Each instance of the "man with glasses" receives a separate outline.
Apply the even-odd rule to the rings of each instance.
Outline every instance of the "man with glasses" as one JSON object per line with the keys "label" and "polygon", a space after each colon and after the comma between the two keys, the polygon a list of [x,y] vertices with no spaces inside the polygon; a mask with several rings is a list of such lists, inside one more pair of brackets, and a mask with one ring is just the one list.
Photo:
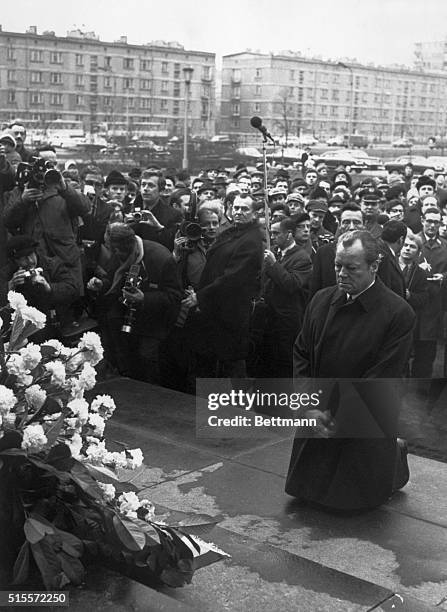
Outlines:
{"label": "man with glasses", "polygon": [[447,274],[447,242],[439,236],[439,229],[442,223],[442,214],[438,208],[432,207],[425,210],[422,219],[423,230],[419,235],[423,242],[420,257],[420,267],[426,271],[429,284],[429,299],[421,311],[418,338],[415,342],[415,355],[412,366],[412,376],[416,378],[431,378],[437,349],[437,341],[441,333],[443,310],[442,300]]}

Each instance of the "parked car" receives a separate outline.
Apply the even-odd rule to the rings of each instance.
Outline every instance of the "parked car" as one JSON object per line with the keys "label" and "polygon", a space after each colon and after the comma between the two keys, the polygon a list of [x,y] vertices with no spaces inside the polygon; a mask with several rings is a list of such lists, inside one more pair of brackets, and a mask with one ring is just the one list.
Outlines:
{"label": "parked car", "polygon": [[411,139],[404,137],[394,140],[391,144],[393,148],[407,148],[412,147],[413,143]]}
{"label": "parked car", "polygon": [[327,165],[329,169],[334,169],[338,166],[343,165],[348,171],[352,170],[358,172],[360,172],[367,169],[367,165],[364,160],[363,160],[358,157],[354,157],[351,152],[344,149],[339,150],[331,151],[327,151],[324,153],[314,157],[315,163],[323,162]]}
{"label": "parked car", "polygon": [[447,157],[443,156],[429,156],[427,159],[427,163],[428,163],[432,164],[436,172],[443,173],[447,171]]}
{"label": "parked car", "polygon": [[426,158],[422,156],[408,155],[398,157],[394,160],[386,162],[385,164],[385,169],[389,172],[393,170],[403,170],[405,166],[409,163],[413,164],[414,174],[421,174],[428,168],[435,169],[433,164]]}
{"label": "parked car", "polygon": [[345,145],[345,138],[343,135],[339,135],[327,139],[325,143],[329,146],[336,146],[340,147]]}

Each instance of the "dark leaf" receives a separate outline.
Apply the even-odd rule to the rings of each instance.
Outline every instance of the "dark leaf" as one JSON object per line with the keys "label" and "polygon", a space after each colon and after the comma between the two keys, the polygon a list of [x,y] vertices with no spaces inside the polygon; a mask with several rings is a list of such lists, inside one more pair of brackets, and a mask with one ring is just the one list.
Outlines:
{"label": "dark leaf", "polygon": [[42,540],[46,534],[54,534],[54,529],[45,524],[40,521],[33,518],[27,518],[24,525],[24,529],[25,535],[28,541],[32,544],[36,544]]}
{"label": "dark leaf", "polygon": [[47,415],[51,414],[55,414],[61,411],[62,405],[61,407],[61,403],[52,397],[47,397],[44,404],[42,408],[42,411]]}
{"label": "dark leaf", "polygon": [[53,359],[56,355],[56,351],[57,352],[55,348],[50,346],[40,345],[40,350],[43,360],[47,359],[48,361]]}
{"label": "dark leaf", "polygon": [[0,455],[26,455],[25,451],[21,449],[22,435],[18,431],[7,430],[4,435],[0,440]]}
{"label": "dark leaf", "polygon": [[14,565],[13,572],[13,584],[16,585],[23,584],[27,580],[29,571],[30,553],[29,545],[28,541],[25,541],[20,550],[17,558]]}
{"label": "dark leaf", "polygon": [[83,582],[85,570],[84,572],[84,567],[79,559],[75,558],[64,552],[58,554],[60,560],[62,569],[72,584],[79,585]]}
{"label": "dark leaf", "polygon": [[86,493],[95,499],[103,501],[103,493],[96,481],[89,473],[87,469],[83,465],[77,461],[75,461],[73,466],[70,471],[73,481]]}
{"label": "dark leaf", "polygon": [[72,534],[61,530],[57,530],[57,533],[61,536],[62,540],[62,549],[68,554],[73,557],[78,558],[82,556],[84,548],[82,541],[78,538]]}
{"label": "dark leaf", "polygon": [[144,533],[129,521],[120,519],[117,515],[113,515],[113,524],[116,534],[123,545],[130,551],[139,551],[144,548],[146,541]]}
{"label": "dark leaf", "polygon": [[[54,446],[60,433],[64,423],[65,415],[63,411],[60,416],[51,426],[45,433],[48,441],[46,446],[51,449],[49,455],[53,451],[61,446],[65,447],[69,450],[68,446],[64,444],[61,444],[57,446]],[[54,463],[48,459],[47,459],[50,463]],[[67,469],[65,468],[58,468],[61,469]]]}
{"label": "dark leaf", "polygon": [[[74,464],[74,459],[72,458],[70,448],[64,442],[52,447],[49,452],[46,461],[54,467],[59,470],[64,471],[70,471]],[[62,414],[57,423],[60,421],[60,425],[58,427],[59,433],[62,426],[64,418]],[[54,438],[54,443],[57,438],[58,433]],[[48,431],[46,435],[48,439]]]}

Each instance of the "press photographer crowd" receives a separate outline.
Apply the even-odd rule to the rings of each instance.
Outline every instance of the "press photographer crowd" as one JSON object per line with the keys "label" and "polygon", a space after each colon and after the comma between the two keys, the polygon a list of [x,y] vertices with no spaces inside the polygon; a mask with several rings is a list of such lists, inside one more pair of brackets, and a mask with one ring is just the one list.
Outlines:
{"label": "press photographer crowd", "polygon": [[[58,163],[55,149],[47,146],[33,152],[26,148],[26,128],[16,122],[0,133],[0,222],[1,306],[6,304],[8,291],[22,292],[30,304],[47,314],[47,326],[36,341],[53,336],[69,344],[86,330],[97,329],[105,349],[104,373],[124,375],[194,394],[196,377],[293,377],[293,354],[305,356],[322,377],[324,356],[317,355],[318,334],[312,318],[327,322],[323,335],[334,360],[340,347],[340,331],[335,324],[331,345],[327,311],[317,312],[323,300],[312,299],[319,290],[335,286],[366,311],[375,309],[361,298],[375,285],[399,297],[390,301],[389,311],[409,322],[410,344],[401,348],[406,377],[431,378],[439,341],[443,335],[447,270],[447,178],[431,169],[416,177],[410,162],[403,171],[389,171],[387,180],[350,174],[342,165],[331,172],[324,163],[315,164],[311,155],[294,166],[270,165],[264,182],[264,167],[206,168],[192,176],[185,170],[158,167],[134,168],[125,175],[117,167],[104,176],[97,164]],[[382,323],[371,313],[366,330],[363,319],[356,334],[380,337]]]}

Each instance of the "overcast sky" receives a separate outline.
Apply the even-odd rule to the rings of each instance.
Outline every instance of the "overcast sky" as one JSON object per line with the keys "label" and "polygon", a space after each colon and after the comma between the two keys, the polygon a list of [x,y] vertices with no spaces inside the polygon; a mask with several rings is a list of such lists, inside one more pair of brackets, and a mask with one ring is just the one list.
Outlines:
{"label": "overcast sky", "polygon": [[76,27],[85,30],[93,30],[105,41],[115,40],[121,35],[127,35],[129,43],[144,43],[154,40],[177,41],[189,49],[209,51],[222,55],[248,49],[266,51],[290,50],[300,51],[305,55],[320,55],[324,58],[355,58],[363,62],[412,64],[414,55],[413,43],[417,41],[443,40],[447,33],[447,0],[174,0],[156,1],[150,0],[3,0],[0,17],[3,30],[23,32],[30,25],[36,25],[40,33],[47,29],[55,30],[57,35],[65,36],[67,30]]}

